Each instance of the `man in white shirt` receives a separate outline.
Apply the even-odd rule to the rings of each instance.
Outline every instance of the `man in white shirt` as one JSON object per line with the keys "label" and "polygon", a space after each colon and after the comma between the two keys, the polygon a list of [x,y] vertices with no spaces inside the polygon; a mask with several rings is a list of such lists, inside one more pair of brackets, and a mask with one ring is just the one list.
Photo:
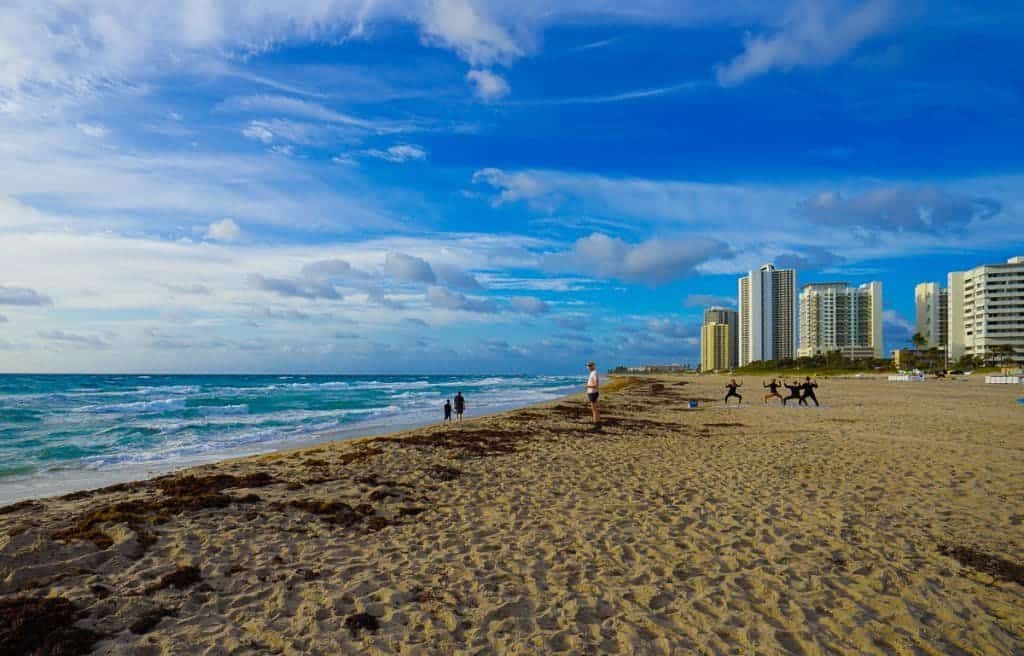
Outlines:
{"label": "man in white shirt", "polygon": [[599,421],[598,399],[599,397],[599,376],[594,362],[591,361],[586,364],[589,372],[588,380],[586,386],[587,397],[590,403],[593,417],[593,422],[596,426]]}

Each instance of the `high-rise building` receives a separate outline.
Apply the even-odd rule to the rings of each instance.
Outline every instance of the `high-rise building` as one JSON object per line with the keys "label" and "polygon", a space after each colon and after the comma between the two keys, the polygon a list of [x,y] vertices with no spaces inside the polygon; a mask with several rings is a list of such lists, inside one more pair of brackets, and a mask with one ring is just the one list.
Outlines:
{"label": "high-rise building", "polygon": [[918,284],[915,288],[915,330],[926,339],[926,348],[946,348],[948,337],[948,289],[940,287],[938,283],[929,282]]}
{"label": "high-rise building", "polygon": [[846,282],[805,284],[800,292],[800,341],[799,356],[808,357],[838,351],[850,359],[883,357],[882,312],[882,286],[880,282],[871,282],[853,288]]}
{"label": "high-rise building", "polygon": [[730,327],[727,323],[711,322],[703,324],[701,331],[701,372],[708,372],[730,368],[730,356],[731,334]]}
{"label": "high-rise building", "polygon": [[739,365],[743,366],[754,361],[795,359],[797,350],[797,302],[796,271],[791,269],[776,270],[772,264],[767,264],[738,280]]}
{"label": "high-rise building", "polygon": [[965,271],[948,273],[948,306],[949,320],[947,352],[952,361],[966,355],[987,359],[1000,359],[1010,357],[1017,362],[1024,362],[1024,257],[1012,257],[1004,264],[984,265]]}
{"label": "high-rise building", "polygon": [[736,310],[717,306],[704,309],[704,319],[703,324],[718,323],[727,324],[729,328],[729,356],[727,366],[731,368],[738,365],[739,352],[738,345],[738,315]]}

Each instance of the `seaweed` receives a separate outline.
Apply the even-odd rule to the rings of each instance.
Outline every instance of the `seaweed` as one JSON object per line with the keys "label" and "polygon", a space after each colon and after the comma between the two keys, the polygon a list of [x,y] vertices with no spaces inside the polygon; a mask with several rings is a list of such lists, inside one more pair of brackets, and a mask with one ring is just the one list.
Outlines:
{"label": "seaweed", "polygon": [[134,622],[130,625],[129,629],[133,634],[140,635],[144,635],[156,627],[161,622],[164,617],[171,616],[175,614],[173,610],[161,607],[157,607],[146,611]]}
{"label": "seaweed", "polygon": [[80,614],[80,609],[65,597],[20,597],[0,600],[0,656],[23,656],[27,654],[73,656],[89,653],[95,643],[105,636],[90,630],[74,626]]}
{"label": "seaweed", "polygon": [[367,631],[374,633],[379,630],[380,625],[377,617],[364,612],[361,612],[347,617],[344,621],[344,626],[349,630],[351,637],[357,637],[361,631]]}
{"label": "seaweed", "polygon": [[454,480],[458,478],[462,475],[462,471],[455,468],[443,465],[435,465],[427,470],[427,475],[436,480],[446,482]]}
{"label": "seaweed", "polygon": [[337,501],[331,501],[302,499],[289,501],[286,505],[315,515],[325,522],[342,526],[351,526],[362,520],[363,516],[346,503]]}
{"label": "seaweed", "polygon": [[202,476],[189,475],[178,477],[165,477],[138,484],[136,488],[145,487],[159,489],[164,495],[160,497],[123,501],[89,511],[79,518],[68,528],[51,534],[55,539],[91,541],[100,549],[109,548],[113,543],[112,539],[97,526],[106,523],[125,523],[138,534],[140,543],[144,548],[156,542],[156,536],[145,527],[165,523],[178,514],[213,508],[223,508],[235,502],[249,503],[258,502],[260,498],[253,494],[237,498],[222,493],[224,489],[262,487],[274,483],[278,480],[263,471],[241,477],[225,474]]}
{"label": "seaweed", "polygon": [[198,567],[190,566],[180,566],[174,571],[164,575],[156,585],[148,589],[149,593],[167,588],[173,587],[179,590],[183,590],[203,580]]}
{"label": "seaweed", "polygon": [[939,552],[956,560],[966,567],[989,575],[998,580],[1024,585],[1024,565],[991,554],[985,553],[971,547],[943,545],[939,547]]}
{"label": "seaweed", "polygon": [[9,514],[22,511],[34,510],[39,510],[42,506],[37,501],[27,500],[1,507],[0,508],[0,515]]}

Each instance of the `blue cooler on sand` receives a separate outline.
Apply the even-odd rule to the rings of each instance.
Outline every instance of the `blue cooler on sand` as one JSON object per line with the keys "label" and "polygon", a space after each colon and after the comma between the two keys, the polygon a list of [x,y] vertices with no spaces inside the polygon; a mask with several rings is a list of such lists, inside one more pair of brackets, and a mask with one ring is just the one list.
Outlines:
{"label": "blue cooler on sand", "polygon": [[[691,409],[696,409],[698,406],[698,401],[696,400],[689,400],[688,403],[688,408]],[[1024,399],[1019,400],[1023,403],[1024,403]]]}

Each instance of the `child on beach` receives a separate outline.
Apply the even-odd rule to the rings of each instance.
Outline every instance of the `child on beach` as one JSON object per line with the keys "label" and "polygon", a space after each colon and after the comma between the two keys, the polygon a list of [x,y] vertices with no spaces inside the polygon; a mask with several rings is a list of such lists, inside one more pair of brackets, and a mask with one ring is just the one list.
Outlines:
{"label": "child on beach", "polygon": [[456,418],[456,423],[461,426],[462,423],[463,415],[465,408],[465,400],[460,390],[454,397],[454,410]]}
{"label": "child on beach", "polygon": [[766,384],[763,383],[763,388],[769,389],[769,393],[764,396],[764,404],[767,404],[768,400],[773,397],[783,400],[783,398],[778,391],[780,384],[776,378],[773,378],[770,383]]}
{"label": "child on beach", "polygon": [[444,416],[443,425],[450,425],[452,418],[452,405],[450,400],[446,399],[444,406]]}
{"label": "child on beach", "polygon": [[737,391],[742,385],[741,383],[737,383],[735,379],[730,379],[730,382],[726,386],[728,390],[724,400],[724,401],[727,406],[729,398],[734,397],[738,398],[738,404],[742,404],[742,396]]}

